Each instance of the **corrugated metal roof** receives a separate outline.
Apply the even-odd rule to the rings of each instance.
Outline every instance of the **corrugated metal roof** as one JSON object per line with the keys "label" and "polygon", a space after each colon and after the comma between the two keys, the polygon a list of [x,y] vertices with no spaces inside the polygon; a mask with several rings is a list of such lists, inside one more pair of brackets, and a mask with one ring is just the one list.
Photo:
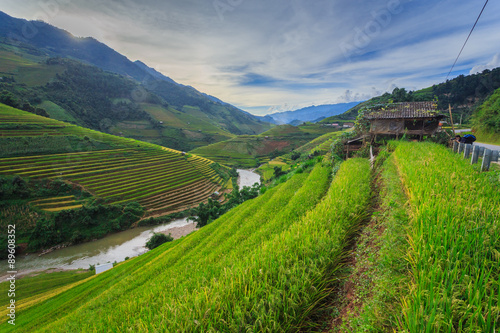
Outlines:
{"label": "corrugated metal roof", "polygon": [[440,116],[437,110],[437,103],[433,102],[404,102],[402,103],[394,103],[386,105],[382,107],[377,110],[372,112],[365,115],[366,119],[390,119],[413,118],[424,118]]}

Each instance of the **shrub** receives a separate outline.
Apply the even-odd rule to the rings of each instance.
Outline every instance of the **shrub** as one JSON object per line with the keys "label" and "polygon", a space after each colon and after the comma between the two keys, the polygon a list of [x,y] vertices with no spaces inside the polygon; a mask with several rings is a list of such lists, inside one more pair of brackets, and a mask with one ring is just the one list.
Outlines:
{"label": "shrub", "polygon": [[153,233],[152,237],[147,241],[146,246],[147,248],[151,250],[167,242],[173,241],[173,237],[169,234],[170,235],[166,235],[161,233]]}
{"label": "shrub", "polygon": [[300,158],[301,154],[300,153],[295,151],[295,152],[292,153],[290,158],[292,159],[290,160],[294,160],[294,161]]}

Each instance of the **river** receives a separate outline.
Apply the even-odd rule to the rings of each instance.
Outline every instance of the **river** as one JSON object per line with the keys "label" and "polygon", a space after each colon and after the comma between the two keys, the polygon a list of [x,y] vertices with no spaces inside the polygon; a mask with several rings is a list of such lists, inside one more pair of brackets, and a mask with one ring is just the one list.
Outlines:
{"label": "river", "polygon": [[260,183],[260,175],[256,173],[255,173],[253,169],[251,170],[237,169],[238,175],[239,173],[238,185],[241,189],[244,186],[252,186],[256,183]]}
{"label": "river", "polygon": [[[148,250],[145,246],[146,241],[151,237],[152,232],[172,233],[173,238],[178,238],[194,230],[196,223],[190,222],[185,218],[172,221],[170,223],[157,226],[139,227],[110,235],[98,240],[81,244],[71,246],[53,251],[44,255],[34,254],[23,255],[16,258],[16,267],[20,275],[23,275],[31,272],[42,271],[53,268],[54,269],[64,270],[84,268],[89,268],[89,265],[103,264],[110,262],[121,262],[127,257],[133,257],[144,253]],[[256,182],[260,183],[260,176],[251,170],[244,170],[240,169],[238,183],[240,187],[247,186],[251,186]],[[5,276],[0,276],[0,280],[4,280]]]}

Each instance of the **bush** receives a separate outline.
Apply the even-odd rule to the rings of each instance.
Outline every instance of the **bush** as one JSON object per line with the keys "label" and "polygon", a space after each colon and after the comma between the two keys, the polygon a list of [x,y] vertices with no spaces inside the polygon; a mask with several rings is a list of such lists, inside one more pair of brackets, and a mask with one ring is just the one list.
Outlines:
{"label": "bush", "polygon": [[170,235],[166,235],[161,233],[153,233],[152,237],[147,241],[146,246],[149,250],[151,250],[167,242],[173,241],[173,237],[169,234]]}
{"label": "bush", "polygon": [[293,152],[291,155],[291,160],[295,160],[294,161],[300,158],[301,154],[298,152]]}

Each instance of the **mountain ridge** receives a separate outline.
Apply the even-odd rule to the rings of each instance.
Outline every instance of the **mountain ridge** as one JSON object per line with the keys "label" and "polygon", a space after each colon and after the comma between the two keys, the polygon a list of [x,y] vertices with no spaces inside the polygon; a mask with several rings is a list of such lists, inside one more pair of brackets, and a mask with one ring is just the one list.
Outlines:
{"label": "mountain ridge", "polygon": [[317,122],[325,118],[341,114],[359,104],[361,102],[351,102],[349,103],[328,104],[320,105],[314,105],[291,111],[287,111],[268,114],[264,116],[260,116],[261,120],[273,123],[278,125],[295,123],[300,122]]}
{"label": "mountain ridge", "polygon": [[[76,37],[67,31],[41,21],[30,21],[12,17],[0,10],[0,36],[12,40],[16,43],[24,43],[35,47],[51,56],[69,57],[111,72],[131,78],[142,84],[147,89],[163,98],[170,104],[180,108],[186,105],[200,107],[202,112],[210,114],[219,113],[219,117],[224,123],[224,114],[231,116],[235,122],[242,121],[244,126],[232,126],[231,121],[225,121],[226,127],[235,134],[257,134],[259,125],[266,127],[261,130],[268,130],[268,126],[262,124],[261,120],[252,115],[218,99],[198,91],[193,87],[183,85],[148,66],[140,60],[134,62],[105,44],[92,37]],[[210,103],[221,106],[227,110],[214,110],[215,106]]]}

